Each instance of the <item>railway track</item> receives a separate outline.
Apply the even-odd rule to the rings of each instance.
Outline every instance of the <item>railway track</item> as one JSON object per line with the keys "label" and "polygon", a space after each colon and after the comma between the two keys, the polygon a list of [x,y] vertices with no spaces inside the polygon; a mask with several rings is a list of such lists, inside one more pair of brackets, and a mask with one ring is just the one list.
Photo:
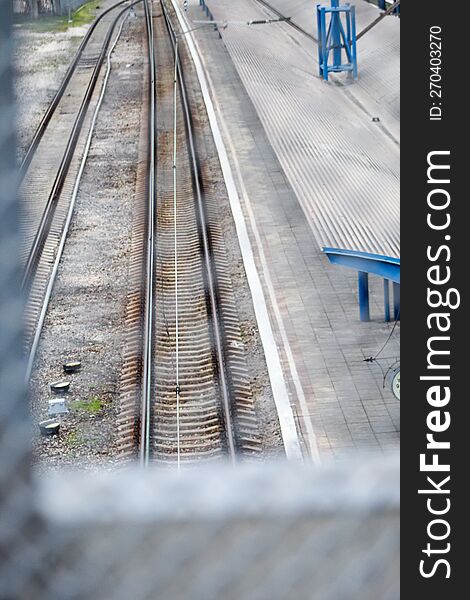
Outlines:
{"label": "railway track", "polygon": [[25,342],[28,355],[27,380],[30,376],[48,303],[60,256],[64,244],[77,191],[77,181],[83,169],[85,154],[88,150],[95,117],[89,107],[101,104],[103,88],[98,85],[102,76],[102,68],[110,47],[113,34],[132,4],[122,0],[109,8],[95,21],[84,38],[58,90],[50,104],[36,132],[20,167],[22,206],[21,232],[23,241],[22,258],[24,267],[22,285],[27,298],[25,312]]}
{"label": "railway track", "polygon": [[[211,175],[200,156],[198,144],[204,126],[198,116],[195,120],[187,86],[195,86],[193,67],[184,47],[184,39],[174,26],[170,7],[163,2],[146,2],[149,60],[149,73],[147,134],[141,136],[142,154],[150,150],[145,172],[141,161],[141,197],[146,200],[146,216],[141,215],[135,230],[133,282],[129,296],[127,319],[129,332],[121,380],[121,449],[124,457],[133,457],[137,440],[141,464],[157,462],[180,467],[184,464],[226,459],[233,462],[240,456],[259,454],[261,446],[239,322],[227,269],[222,236],[218,221],[217,200]],[[139,254],[146,281],[138,293]],[[139,241],[145,240],[146,248],[139,251]]]}
{"label": "railway track", "polygon": [[[262,447],[238,314],[227,269],[224,239],[219,223],[218,200],[212,173],[198,148],[209,127],[194,111],[194,87],[197,79],[182,37],[173,26],[171,8],[162,3],[143,0],[147,34],[148,70],[144,84],[147,90],[140,138],[135,219],[132,243],[126,323],[127,345],[124,349],[120,386],[119,438],[123,458],[137,455],[144,467],[153,462],[179,465],[196,462],[258,455]],[[26,379],[30,376],[48,304],[71,219],[79,183],[89,149],[94,126],[110,71],[110,55],[119,38],[128,9],[138,3],[119,2],[102,14],[83,41],[59,89],[43,119],[21,166],[22,193],[25,206],[23,218],[23,287],[27,295],[26,320],[26,341],[29,357]],[[107,73],[101,71],[107,56]]]}
{"label": "railway track", "polygon": [[[23,179],[27,170],[42,138],[60,102],[82,56],[93,34],[96,33],[97,28],[103,24],[106,17],[119,6],[123,5],[128,0],[120,0],[119,2],[105,10],[91,25],[82,40],[72,61],[69,66],[59,87],[49,105],[41,120],[30,144],[21,162],[19,170],[19,179]],[[86,63],[88,58],[84,58]]]}

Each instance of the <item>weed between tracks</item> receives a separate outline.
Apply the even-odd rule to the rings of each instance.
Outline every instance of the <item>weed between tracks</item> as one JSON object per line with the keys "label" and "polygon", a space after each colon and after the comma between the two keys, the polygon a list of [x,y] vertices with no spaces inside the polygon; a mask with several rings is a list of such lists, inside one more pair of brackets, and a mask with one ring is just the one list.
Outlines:
{"label": "weed between tracks", "polygon": [[91,415],[95,415],[103,409],[104,405],[103,401],[97,397],[93,397],[88,400],[77,400],[70,403],[70,407],[78,412],[87,413]]}

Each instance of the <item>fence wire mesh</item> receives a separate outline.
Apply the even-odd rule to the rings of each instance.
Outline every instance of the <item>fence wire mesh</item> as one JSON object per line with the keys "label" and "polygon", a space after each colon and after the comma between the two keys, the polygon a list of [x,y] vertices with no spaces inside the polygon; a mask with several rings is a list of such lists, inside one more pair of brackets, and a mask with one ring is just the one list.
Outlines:
{"label": "fence wire mesh", "polygon": [[0,248],[0,600],[130,600],[233,600],[303,600],[395,600],[398,596],[398,561],[399,539],[398,510],[398,462],[396,457],[366,457],[317,469],[299,465],[260,463],[233,468],[228,465],[177,473],[166,470],[122,470],[110,473],[66,473],[31,475],[30,434],[21,345],[23,303],[18,292],[19,258],[18,205],[16,197],[11,41],[11,3],[0,1]]}
{"label": "fence wire mesh", "polygon": [[1,590],[5,581],[7,586],[14,560],[19,560],[24,550],[31,546],[23,539],[32,515],[29,473],[29,451],[27,410],[23,380],[24,374],[24,363],[21,350],[22,328],[22,304],[19,293],[19,258],[18,204],[16,194],[15,151],[15,121],[12,79],[12,41],[11,37],[12,17],[11,3],[5,0],[0,1],[0,566],[0,597],[6,597]]}
{"label": "fence wire mesh", "polygon": [[364,458],[359,461],[318,468],[266,463],[232,468],[230,464],[178,473],[160,469],[147,471],[129,470],[99,474],[67,473],[43,475],[43,480],[34,484],[31,507],[12,505],[2,507],[10,516],[11,536],[22,539],[10,547],[2,575],[3,598],[62,600],[68,599],[125,600],[177,599],[206,600],[280,600],[291,599],[338,600],[342,599],[393,600],[398,599],[398,464],[394,458]]}

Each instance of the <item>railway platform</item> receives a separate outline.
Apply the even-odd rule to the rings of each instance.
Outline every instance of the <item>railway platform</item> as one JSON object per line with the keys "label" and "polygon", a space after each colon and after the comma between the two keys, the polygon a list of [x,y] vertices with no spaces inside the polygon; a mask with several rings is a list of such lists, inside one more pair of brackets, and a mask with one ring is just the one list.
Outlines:
{"label": "railway platform", "polygon": [[[389,16],[359,43],[359,84],[341,80],[326,84],[318,78],[314,42],[285,23],[254,27],[240,24],[241,20],[262,19],[274,15],[255,0],[207,2],[216,21],[228,23],[220,33],[208,27],[200,27],[192,34],[208,79],[210,92],[230,160],[265,297],[271,325],[304,455],[320,461],[344,456],[353,449],[389,451],[399,445],[399,402],[391,391],[389,368],[399,360],[399,323],[384,323],[383,280],[372,276],[369,282],[371,322],[360,322],[358,308],[357,271],[331,265],[321,248],[327,245],[399,258],[398,160],[399,156],[398,20]],[[299,23],[312,28],[314,13],[311,3],[280,1],[271,3],[286,14],[295,4]],[[377,15],[376,7],[357,1],[358,31]],[[185,16],[189,23],[205,18],[198,1],[192,1]],[[382,37],[383,43],[374,55],[374,47]],[[311,8],[311,23],[305,18]]]}

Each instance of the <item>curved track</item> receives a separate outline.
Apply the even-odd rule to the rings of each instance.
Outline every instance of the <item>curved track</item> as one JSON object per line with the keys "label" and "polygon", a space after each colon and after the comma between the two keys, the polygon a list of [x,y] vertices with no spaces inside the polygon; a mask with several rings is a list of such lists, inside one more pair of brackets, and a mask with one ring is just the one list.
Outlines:
{"label": "curved track", "polygon": [[82,158],[89,142],[86,132],[92,127],[93,117],[89,108],[100,100],[97,86],[113,33],[120,20],[133,3],[121,8],[123,2],[119,2],[103,13],[90,29],[89,34],[84,38],[59,90],[56,94],[34,137],[22,165],[22,179],[21,190],[23,211],[21,227],[24,242],[22,257],[24,262],[23,287],[27,295],[25,315],[26,327],[26,347],[29,354],[27,379],[30,375],[54,278],[70,220],[70,214],[77,191],[76,182],[82,168]]}
{"label": "curved track", "polygon": [[19,174],[20,180],[22,180],[38,147],[41,140],[66,90],[71,78],[75,71],[82,55],[90,40],[95,31],[113,10],[129,0],[121,0],[106,10],[98,17],[93,22],[83,38],[72,61],[69,66],[60,85],[43,116],[21,163],[19,170]]}

